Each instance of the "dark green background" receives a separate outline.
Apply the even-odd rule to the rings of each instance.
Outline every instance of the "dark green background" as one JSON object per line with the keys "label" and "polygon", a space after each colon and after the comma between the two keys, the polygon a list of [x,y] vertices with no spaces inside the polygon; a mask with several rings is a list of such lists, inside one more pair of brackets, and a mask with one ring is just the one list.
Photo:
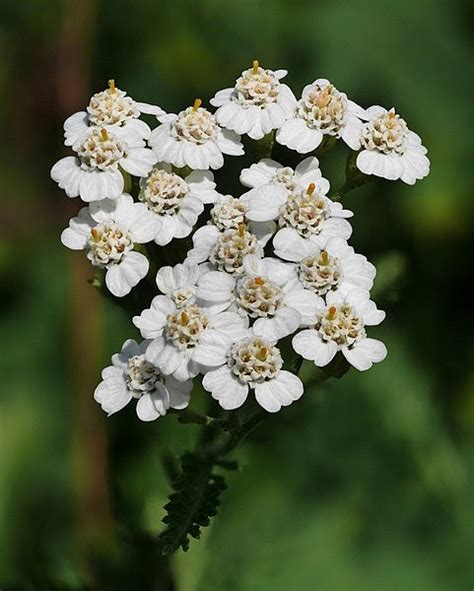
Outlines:
{"label": "dark green background", "polygon": [[[220,0],[4,1],[0,5],[0,179],[1,383],[0,408],[0,590],[171,589],[171,578],[179,591],[459,591],[473,588],[473,520],[471,467],[474,435],[472,301],[468,278],[472,248],[472,73],[468,2],[443,0],[273,1]],[[353,372],[316,390],[309,388],[301,401],[268,420],[239,453],[242,471],[232,475],[221,513],[201,541],[173,558],[170,574],[156,557],[148,534],[157,533],[168,488],[160,459],[168,448],[175,453],[191,443],[194,427],[178,425],[171,415],[152,424],[140,424],[132,408],[108,420],[91,398],[101,368],[133,331],[129,319],[108,302],[103,302],[85,280],[91,275],[80,254],[65,252],[58,234],[81,204],[68,198],[49,180],[49,167],[66,152],[62,145],[62,122],[112,77],[137,100],[155,102],[168,111],[178,111],[200,96],[206,105],[216,90],[228,86],[256,57],[265,67],[289,69],[288,82],[296,92],[317,77],[326,77],[361,105],[395,106],[428,147],[433,172],[413,187],[379,181],[346,197],[345,204],[355,211],[353,245],[379,266],[375,297],[388,314],[385,324],[371,332],[385,341],[390,353],[386,361],[365,374]],[[321,162],[334,187],[342,181],[343,148]],[[239,159],[228,159],[227,178],[219,172],[219,188],[226,192],[235,188]]]}

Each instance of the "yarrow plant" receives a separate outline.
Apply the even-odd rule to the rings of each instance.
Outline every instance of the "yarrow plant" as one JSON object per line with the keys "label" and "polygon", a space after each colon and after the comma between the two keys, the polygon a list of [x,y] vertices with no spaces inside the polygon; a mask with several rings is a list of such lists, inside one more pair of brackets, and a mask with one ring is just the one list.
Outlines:
{"label": "yarrow plant", "polygon": [[[266,416],[294,403],[304,404],[304,385],[298,374],[304,359],[315,365],[315,383],[344,374],[351,367],[363,372],[387,357],[384,343],[370,336],[372,326],[380,324],[385,316],[369,296],[376,276],[376,267],[350,245],[352,212],[339,202],[349,191],[378,177],[412,184],[429,174],[429,161],[421,140],[395,111],[378,106],[363,108],[324,78],[305,86],[298,100],[283,80],[287,71],[265,69],[256,61],[228,88],[218,91],[210,101],[214,112],[197,99],[177,114],[168,114],[160,107],[134,101],[111,80],[107,89],[94,95],[86,109],[69,117],[64,124],[65,144],[75,152],[54,164],[50,175],[69,196],[87,203],[60,236],[65,247],[84,251],[96,273],[93,283],[127,310],[134,308],[133,323],[143,340],[128,339],[105,370],[93,397],[110,417],[135,400],[137,417],[146,423],[176,412],[181,423],[197,423],[204,429],[195,449],[182,457],[159,540],[164,554],[189,546],[189,536],[197,537],[216,510],[225,484],[219,470],[235,466],[225,458]],[[338,140],[348,149],[345,184],[334,192],[320,169],[320,159]],[[248,149],[233,195],[220,193],[212,170],[225,169],[225,157],[244,157],[244,144]],[[154,129],[139,118],[144,114],[158,119]]]}

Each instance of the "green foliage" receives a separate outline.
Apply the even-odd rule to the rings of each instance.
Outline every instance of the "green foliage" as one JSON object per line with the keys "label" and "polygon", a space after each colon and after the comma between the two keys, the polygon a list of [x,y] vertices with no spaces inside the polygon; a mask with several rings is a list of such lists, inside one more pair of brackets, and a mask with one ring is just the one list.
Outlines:
{"label": "green foliage", "polygon": [[214,464],[212,459],[190,452],[185,452],[181,458],[181,469],[180,474],[173,485],[174,492],[169,496],[169,502],[164,506],[167,513],[162,520],[167,526],[166,530],[159,536],[163,555],[173,553],[181,546],[185,552],[189,549],[189,536],[199,539],[201,535],[201,528],[210,525],[210,518],[216,516],[220,502],[220,497],[227,487],[224,477],[213,472]]}

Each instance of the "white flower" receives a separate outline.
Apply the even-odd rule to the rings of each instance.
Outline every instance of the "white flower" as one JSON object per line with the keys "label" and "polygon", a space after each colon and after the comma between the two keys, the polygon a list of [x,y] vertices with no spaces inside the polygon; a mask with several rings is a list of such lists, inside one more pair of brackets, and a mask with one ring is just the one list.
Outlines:
{"label": "white flower", "polygon": [[401,180],[408,184],[412,184],[428,175],[430,167],[430,162],[426,155],[427,150],[422,144],[420,136],[409,130],[404,120],[397,114],[393,108],[389,111],[380,106],[371,106],[366,112],[370,121],[364,124],[360,135],[362,150],[357,157],[356,165],[364,174],[373,175],[391,180]]}
{"label": "white flower", "polygon": [[155,366],[145,360],[145,356],[149,341],[144,341],[139,345],[132,339],[125,341],[120,354],[112,355],[112,365],[105,368],[102,372],[102,381],[95,390],[94,398],[109,416],[122,409],[133,399],[137,399],[136,411],[139,418],[143,421],[152,421],[166,414],[169,408],[182,410],[188,406],[192,387],[192,381],[179,382],[170,376],[163,376]]}
{"label": "white flower", "polygon": [[222,270],[235,275],[241,274],[243,270],[243,260],[245,256],[252,255],[263,256],[263,248],[275,231],[275,225],[272,221],[265,223],[252,223],[248,225],[242,223],[236,227],[231,227],[221,232],[217,226],[210,224],[198,229],[193,236],[193,242],[194,248],[188,252],[187,260],[196,263],[208,261],[218,270]]}
{"label": "white flower", "polygon": [[210,168],[215,169],[221,168],[224,163],[223,154],[238,156],[244,153],[240,138],[235,132],[221,128],[218,124],[214,115],[206,109],[201,107],[201,99],[196,99],[194,106],[189,107],[177,115],[169,114],[158,118],[161,123],[152,133],[149,142],[159,161],[167,162],[179,168],[187,166],[192,169],[206,170]]}
{"label": "white flower", "polygon": [[145,139],[149,138],[151,131],[146,123],[138,119],[141,113],[152,114],[158,116],[166,115],[160,107],[134,101],[131,97],[126,96],[126,92],[116,88],[114,80],[109,80],[109,88],[92,96],[86,111],[77,112],[69,117],[64,124],[65,145],[73,145],[87,132],[89,127],[94,126],[105,127],[112,132],[114,127],[126,127]]}
{"label": "white flower", "polygon": [[254,391],[257,402],[267,411],[272,413],[280,410],[282,406],[287,406],[302,396],[304,390],[301,380],[295,375],[288,371],[282,369],[283,363],[282,357],[276,343],[257,335],[250,329],[241,339],[227,345],[213,342],[209,339],[204,339],[198,357],[201,363],[211,368],[203,377],[203,386],[222,407],[227,410],[233,410],[243,405],[247,398],[250,388]]}
{"label": "white flower", "polygon": [[210,271],[199,279],[196,295],[201,299],[214,305],[225,304],[254,320],[253,328],[254,333],[272,341],[276,341],[294,332],[301,326],[307,326],[313,322],[319,302],[317,295],[303,288],[296,275],[294,265],[286,264],[273,258],[260,258],[253,256],[246,256],[243,261],[244,274],[237,278],[225,272]]}
{"label": "white flower", "polygon": [[357,151],[360,147],[360,132],[362,125],[360,118],[364,117],[363,109],[348,99],[344,93],[340,92],[326,79],[319,79],[303,89],[302,96],[297,105],[292,118],[285,122],[276,135],[276,139],[279,143],[304,154],[315,150],[321,143],[325,135],[341,138],[352,149]]}
{"label": "white flower", "polygon": [[199,277],[208,270],[188,261],[173,266],[166,266],[159,269],[156,278],[156,282],[159,290],[173,301],[177,308],[196,302],[196,285]]}
{"label": "white flower", "polygon": [[126,296],[137,283],[146,276],[149,266],[148,258],[134,249],[134,245],[151,241],[156,233],[156,219],[143,204],[134,203],[130,195],[124,194],[115,200],[103,200],[81,209],[78,216],[71,219],[68,228],[62,232],[61,240],[64,245],[74,250],[86,250],[87,256],[93,266],[106,269],[105,282],[110,292],[117,297]]}
{"label": "white flower", "polygon": [[[298,189],[307,188],[310,183],[314,183],[317,186],[320,193],[325,194],[329,191],[329,182],[323,178],[319,166],[319,160],[315,157],[308,157],[299,163],[294,170],[290,167],[284,166],[278,162],[270,159],[263,159],[247,168],[242,170],[240,176],[240,181],[243,185],[251,188],[255,188],[267,185],[274,185],[281,186],[291,193]],[[247,201],[252,194],[252,190],[240,197]]]}
{"label": "white flower", "polygon": [[200,349],[200,343],[204,336],[210,341],[222,344],[238,339],[244,334],[248,325],[247,319],[233,312],[217,312],[211,308],[204,308],[194,303],[179,307],[167,296],[159,295],[152,300],[150,308],[143,311],[140,316],[135,316],[132,323],[139,328],[143,338],[153,339],[147,350],[146,357],[149,362],[157,366],[163,375],[171,375],[179,381],[184,381],[195,377],[199,372],[206,369],[199,365],[196,356]]}
{"label": "white flower", "polygon": [[290,228],[283,228],[275,237],[273,243],[275,255],[285,260],[298,263],[297,273],[302,286],[322,297],[329,291],[339,290],[345,293],[355,288],[371,290],[376,273],[376,269],[363,255],[355,253],[354,249],[341,237],[333,237],[328,240],[323,250],[313,241],[304,239]]}
{"label": "white flower", "polygon": [[174,238],[184,238],[190,234],[204,208],[204,204],[212,203],[220,196],[216,191],[212,173],[208,171],[194,171],[183,179],[177,174],[172,171],[171,165],[164,163],[154,167],[147,178],[141,178],[139,199],[156,215],[159,222],[159,228],[155,237],[155,242],[160,245],[166,245]]}
{"label": "white flower", "polygon": [[270,220],[278,220],[279,228],[291,228],[293,232],[302,237],[313,241],[322,248],[330,237],[337,236],[348,239],[352,232],[351,226],[345,218],[352,217],[353,213],[344,209],[340,203],[333,202],[322,193],[321,187],[325,186],[321,178],[319,185],[312,183],[305,189],[297,188],[294,192],[290,193],[280,185],[264,185],[253,189],[243,196],[242,200],[247,204],[248,210],[246,215],[248,219],[257,222],[264,222]]}
{"label": "white flower", "polygon": [[69,197],[79,197],[86,202],[96,201],[106,198],[112,199],[121,195],[124,189],[124,180],[121,169],[135,176],[146,176],[156,161],[156,157],[151,150],[145,147],[145,142],[134,130],[127,127],[114,127],[112,132],[104,128],[90,127],[73,146],[73,150],[77,153],[77,157],[71,156],[65,157],[56,163],[51,170],[51,178],[61,186]]}
{"label": "white flower", "polygon": [[313,327],[302,331],[293,337],[292,342],[294,350],[304,358],[313,361],[316,366],[321,367],[326,366],[334,357],[338,351],[342,352],[347,361],[360,371],[367,370],[375,363],[383,360],[387,353],[385,345],[381,342],[367,337],[365,327],[380,324],[385,317],[385,313],[377,309],[368,292],[363,290],[352,290],[345,295],[340,292],[328,292],[326,296],[326,304],[321,297],[319,310]]}
{"label": "white flower", "polygon": [[233,88],[229,88],[219,91],[210,102],[214,106],[218,108],[215,114],[217,121],[221,126],[241,134],[248,134],[252,139],[259,140],[274,129],[278,129],[293,112],[296,104],[296,99],[288,86],[279,82],[287,75],[287,70],[280,70],[274,71],[261,68],[257,60],[254,60],[252,68],[244,71]]}
{"label": "white flower", "polygon": [[218,198],[210,212],[211,220],[212,224],[220,230],[226,230],[232,228],[237,228],[242,224],[246,224],[246,217],[247,207],[242,200],[235,198],[230,195],[225,195]]}

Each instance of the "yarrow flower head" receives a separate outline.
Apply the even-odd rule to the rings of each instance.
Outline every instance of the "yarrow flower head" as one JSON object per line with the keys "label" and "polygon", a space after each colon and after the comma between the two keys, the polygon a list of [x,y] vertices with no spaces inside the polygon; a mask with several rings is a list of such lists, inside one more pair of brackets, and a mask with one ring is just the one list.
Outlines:
{"label": "yarrow flower head", "polygon": [[360,132],[362,125],[361,118],[364,114],[363,109],[348,99],[346,95],[338,90],[326,79],[319,79],[303,89],[302,95],[294,111],[293,115],[278,131],[276,135],[277,142],[303,154],[313,151],[320,145],[325,135],[342,139],[352,150],[358,150],[360,146]]}
{"label": "yarrow flower head", "polygon": [[254,330],[249,330],[241,338],[226,346],[224,342],[220,346],[208,339],[201,345],[199,360],[210,369],[203,378],[203,386],[222,407],[227,410],[233,410],[243,405],[247,398],[250,390],[254,392],[256,401],[267,411],[273,413],[299,399],[303,393],[303,385],[300,379],[289,371],[283,370],[283,358],[275,342],[255,334]]}
{"label": "yarrow flower head", "polygon": [[331,237],[322,250],[314,241],[306,240],[289,228],[283,228],[275,237],[273,243],[275,254],[282,259],[297,263],[297,274],[302,286],[320,296],[324,296],[330,291],[337,290],[345,292],[355,288],[371,290],[376,273],[376,269],[363,255],[355,253],[353,248],[342,237]]}
{"label": "yarrow flower head", "polygon": [[139,418],[143,421],[152,421],[166,414],[169,408],[182,410],[188,406],[192,387],[192,381],[179,382],[170,376],[163,376],[157,368],[146,360],[146,351],[150,341],[143,341],[140,345],[130,338],[124,344],[120,353],[112,356],[112,365],[105,368],[102,372],[102,381],[95,390],[94,397],[108,415],[118,412],[134,399],[137,400],[136,411]]}
{"label": "yarrow flower head", "polygon": [[264,247],[275,231],[275,225],[272,221],[268,223],[253,223],[247,224],[241,223],[236,227],[231,227],[221,232],[219,227],[211,224],[198,229],[193,236],[194,249],[189,250],[187,260],[197,263],[209,261],[214,269],[221,270],[234,275],[243,274],[243,261],[245,256],[250,255],[263,256]]}
{"label": "yarrow flower head", "polygon": [[221,168],[224,163],[223,154],[238,156],[243,154],[243,149],[239,135],[232,131],[220,127],[214,114],[201,106],[201,99],[196,99],[193,106],[189,107],[177,115],[169,114],[158,118],[161,123],[152,133],[149,142],[159,161],[167,162],[179,168],[187,166],[192,169],[208,170]]}
{"label": "yarrow flower head", "polygon": [[146,359],[151,363],[157,366],[164,375],[171,375],[179,381],[184,381],[194,378],[201,369],[198,358],[201,342],[205,335],[214,342],[232,341],[244,332],[248,325],[246,319],[233,312],[217,312],[211,308],[205,308],[194,303],[179,306],[169,297],[160,294],[154,298],[149,309],[143,311],[141,315],[133,317],[133,322],[140,330],[143,337],[149,339],[153,339],[147,350]]}
{"label": "yarrow flower head", "polygon": [[222,126],[239,134],[246,134],[251,138],[257,140],[261,139],[273,130],[279,128],[291,116],[296,104],[296,99],[288,86],[279,81],[287,75],[287,70],[280,70],[274,71],[260,67],[259,62],[254,60],[252,68],[244,71],[233,87],[219,91],[210,102],[213,106],[218,107],[215,115],[218,123]]}
{"label": "yarrow flower head", "polygon": [[166,113],[159,107],[135,101],[124,91],[116,87],[114,80],[109,80],[109,87],[105,90],[97,93],[92,96],[86,110],[78,112],[70,116],[64,123],[65,139],[65,145],[72,146],[87,132],[89,127],[104,127],[112,131],[114,127],[127,127],[129,131],[133,131],[144,139],[148,139],[151,132],[149,126],[137,118],[143,113],[162,116]]}
{"label": "yarrow flower head", "polygon": [[377,309],[375,304],[371,301],[369,292],[355,289],[345,294],[338,292],[327,292],[325,300],[320,299],[318,312],[314,319],[314,323],[312,327],[297,334],[292,341],[294,350],[304,358],[313,361],[316,366],[323,367],[330,363],[338,351],[342,352],[347,361],[357,369],[361,371],[369,369],[374,363],[382,361],[386,356],[387,352],[384,344],[377,340],[368,338],[365,327],[380,324],[385,317],[385,313]]}
{"label": "yarrow flower head", "polygon": [[303,288],[297,277],[294,265],[284,263],[273,258],[260,258],[250,255],[243,259],[243,274],[237,278],[225,272],[211,271],[202,276],[198,282],[197,296],[208,303],[216,305],[224,305],[246,316],[253,321],[253,329],[256,334],[271,340],[276,341],[295,332],[300,326],[308,326],[314,317],[320,299],[313,293]]}
{"label": "yarrow flower head", "polygon": [[374,175],[391,180],[401,180],[408,184],[412,184],[428,175],[430,167],[430,162],[426,155],[427,149],[422,145],[420,137],[408,129],[406,122],[392,108],[388,111],[381,106],[373,106],[366,110],[368,120],[362,128],[360,138],[362,150],[357,157],[356,163],[359,170],[368,175]]}
{"label": "yarrow flower head", "polygon": [[115,200],[104,200],[81,209],[78,216],[70,220],[69,227],[62,232],[61,239],[63,244],[72,250],[85,250],[89,260],[94,267],[105,270],[105,283],[110,292],[117,297],[125,296],[148,274],[149,262],[145,255],[134,250],[136,244],[143,244],[152,240],[156,232],[157,224],[156,220],[143,204],[135,203],[130,195],[124,194]]}
{"label": "yarrow flower head", "polygon": [[304,189],[298,188],[291,192],[278,185],[264,185],[251,190],[242,197],[248,208],[247,218],[256,222],[262,222],[270,220],[277,220],[280,228],[290,228],[293,234],[312,241],[321,247],[333,236],[340,236],[345,239],[349,238],[352,232],[351,224],[345,219],[353,215],[351,211],[343,209],[341,204],[330,200],[323,192],[328,185],[326,179],[320,178],[317,184],[312,182]]}
{"label": "yarrow flower head", "polygon": [[111,132],[105,127],[91,127],[73,144],[73,150],[77,153],[77,157],[71,156],[65,157],[56,163],[51,170],[51,176],[66,193],[70,197],[80,196],[83,201],[88,202],[101,200],[105,198],[114,199],[124,192],[124,178],[122,170],[136,176],[147,176],[156,160],[152,151],[145,147],[145,142],[134,130],[127,127],[115,127]]}
{"label": "yarrow flower head", "polygon": [[140,179],[140,192],[138,198],[156,215],[159,225],[155,241],[159,245],[166,245],[174,238],[184,238],[190,234],[204,208],[205,204],[214,202],[220,195],[214,190],[216,186],[213,180],[213,174],[208,171],[193,171],[184,178],[173,172],[169,164],[163,163],[154,167],[148,176]]}

